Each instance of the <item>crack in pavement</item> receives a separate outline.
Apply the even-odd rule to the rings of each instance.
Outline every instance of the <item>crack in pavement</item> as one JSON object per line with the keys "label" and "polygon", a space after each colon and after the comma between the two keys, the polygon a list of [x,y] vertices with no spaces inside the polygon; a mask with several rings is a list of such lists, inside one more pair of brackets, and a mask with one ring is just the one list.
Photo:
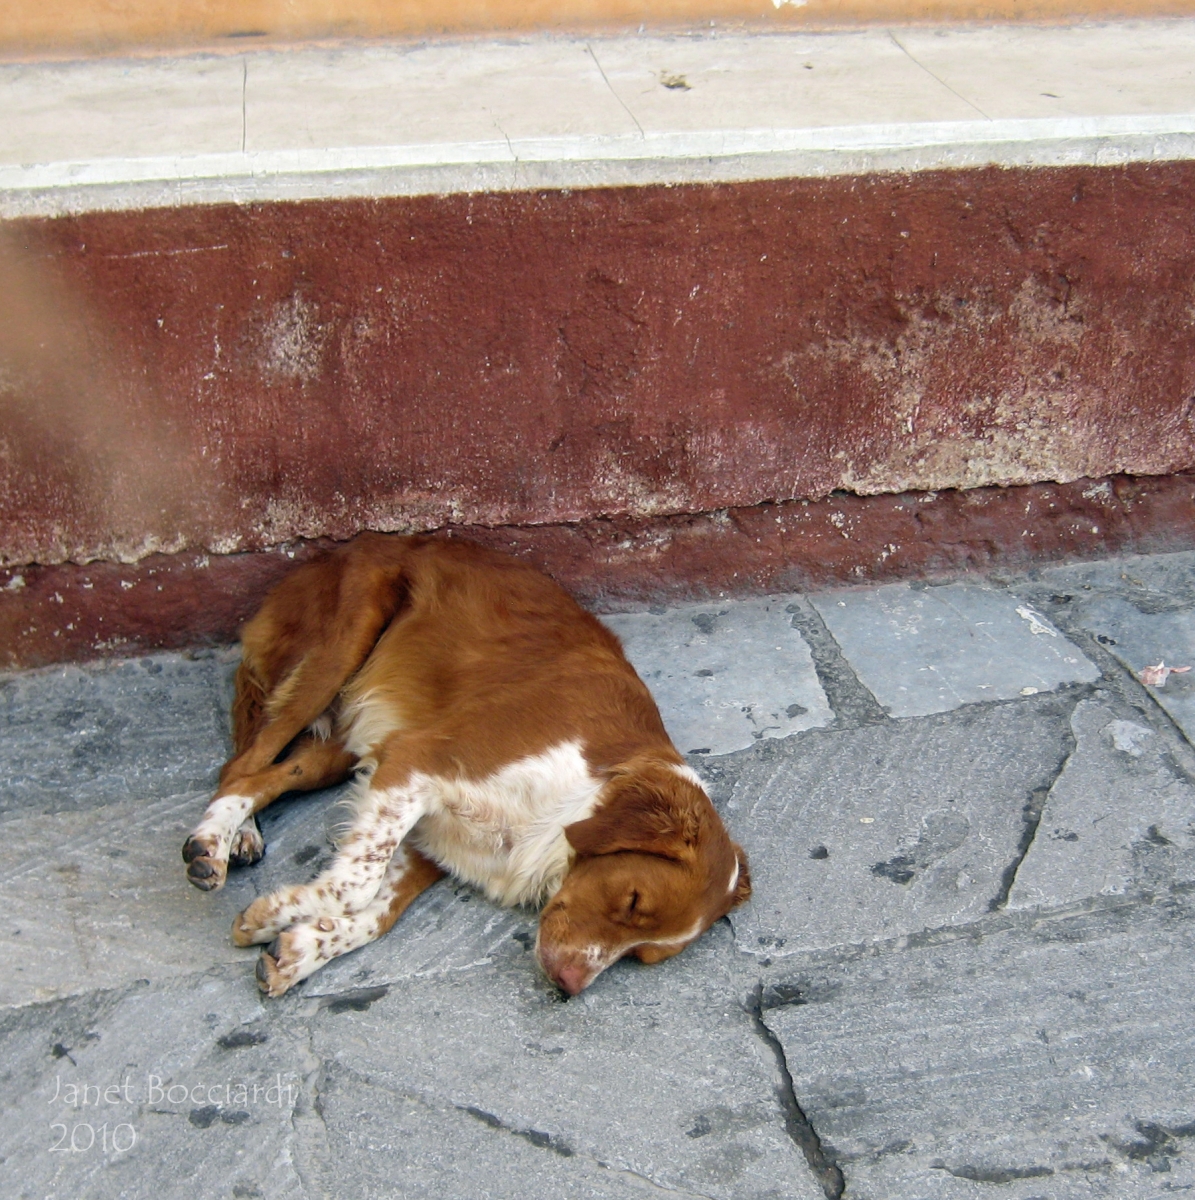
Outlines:
{"label": "crack in pavement", "polygon": [[1034,1166],[1022,1168],[1013,1167],[1005,1168],[988,1168],[966,1165],[951,1167],[940,1161],[930,1162],[930,1170],[941,1170],[954,1177],[974,1182],[1000,1184],[1026,1179],[1047,1177],[1055,1174],[1054,1168],[1047,1166]]}
{"label": "crack in pavement", "polygon": [[947,90],[971,108],[986,120],[992,119],[985,111],[918,60],[902,43],[890,29],[888,35],[891,42],[907,56],[914,64]]}
{"label": "crack in pavement", "polygon": [[1077,748],[1077,739],[1073,726],[1073,718],[1081,699],[1077,697],[1065,717],[1063,729],[1063,752],[1056,768],[1048,780],[1031,791],[1028,802],[1022,808],[1022,833],[1012,859],[1002,872],[1000,887],[996,895],[989,903],[989,912],[1000,912],[1007,904],[1019,870],[1035,840],[1046,804],[1053,788],[1061,777]]}
{"label": "crack in pavement", "polygon": [[[304,1191],[313,1194],[307,1172],[300,1161],[302,1156],[309,1153],[312,1159],[319,1159],[318,1143],[322,1143],[325,1158],[329,1150],[328,1134],[320,1090],[326,1071],[325,1059],[314,1048],[315,1029],[309,1024],[306,1028],[307,1039],[308,1069],[302,1078],[302,1090],[290,1114],[290,1124],[295,1143],[295,1152],[291,1157],[292,1166]],[[315,1132],[303,1127],[309,1125],[319,1126]],[[304,1108],[302,1101],[305,1096],[310,1103]],[[309,1119],[309,1113],[314,1113],[314,1120]]]}
{"label": "crack in pavement", "polygon": [[[524,1129],[509,1125],[496,1115],[477,1106],[450,1101],[445,1098],[393,1085],[338,1060],[335,1067],[338,1073],[399,1099],[417,1104],[431,1113],[443,1114],[451,1110],[463,1113],[492,1129],[512,1135],[536,1147],[588,1166],[596,1166],[609,1173],[622,1176],[655,1192],[701,1200],[717,1200],[707,1194],[663,1184],[628,1167],[614,1165],[584,1151],[574,1149],[560,1137],[534,1128]],[[327,1127],[321,1105],[316,1110],[326,1132]],[[319,1074],[323,1079],[324,1065],[321,1059]]]}
{"label": "crack in pavement", "polygon": [[[1050,591],[1024,588],[1018,592],[1049,613],[1050,622],[1101,670],[1101,678],[1092,686],[1094,690],[1107,690],[1138,713],[1156,729],[1177,742],[1182,754],[1173,756],[1176,773],[1195,785],[1195,747],[1180,725],[1162,705],[1156,695],[1082,623],[1082,618],[1070,606],[1074,596]],[[1097,594],[1116,596],[1116,592],[1110,589]]]}
{"label": "crack in pavement", "polygon": [[561,1138],[543,1131],[532,1128],[521,1129],[507,1124],[494,1114],[475,1106],[457,1104],[453,1106],[491,1128],[502,1130],[526,1141],[538,1148],[549,1150],[565,1158],[575,1157],[576,1151]]}
{"label": "crack in pavement", "polygon": [[750,995],[744,1007],[752,1022],[756,1034],[770,1050],[775,1060],[779,1079],[776,1090],[784,1115],[785,1128],[788,1135],[801,1151],[828,1200],[841,1200],[845,1189],[845,1180],[841,1169],[823,1145],[816,1131],[801,1107],[795,1091],[795,1084],[787,1063],[787,1059],[782,1043],[765,1022],[763,1016],[763,985],[762,980]]}
{"label": "crack in pavement", "polygon": [[785,611],[791,614],[791,627],[799,633],[810,650],[815,670],[835,719],[827,728],[838,729],[888,722],[892,719],[859,678],[821,617],[804,596],[799,601],[788,606]]}
{"label": "crack in pavement", "polygon": [[625,1166],[619,1167],[581,1151],[577,1151],[561,1138],[543,1131],[530,1128],[522,1129],[508,1124],[494,1114],[473,1105],[454,1104],[454,1107],[493,1129],[507,1133],[526,1141],[538,1148],[548,1150],[564,1158],[576,1158],[581,1161],[593,1164],[609,1172],[628,1178],[638,1184],[646,1185],[650,1190],[664,1194],[691,1197],[695,1200],[715,1200],[706,1194],[662,1184],[652,1178]]}
{"label": "crack in pavement", "polygon": [[[768,983],[762,999],[765,1010],[820,1001],[825,993],[812,988],[796,974],[910,950],[930,949],[964,941],[979,942],[988,937],[1008,932],[1031,933],[1040,940],[1051,941],[1051,930],[1067,922],[1101,916],[1131,916],[1152,908],[1188,919],[1195,916],[1189,897],[1195,896],[1195,882],[1168,884],[1164,891],[1139,890],[1131,893],[1093,896],[1052,909],[1001,910],[965,924],[950,924],[878,940],[849,943],[803,951],[787,958],[767,972]],[[1058,928],[1057,938],[1073,942],[1074,935]]]}
{"label": "crack in pavement", "polygon": [[645,139],[645,132],[637,117],[613,87],[605,71],[597,57],[591,45],[587,44],[585,49],[593,61],[610,93],[627,114],[635,125],[641,139]]}

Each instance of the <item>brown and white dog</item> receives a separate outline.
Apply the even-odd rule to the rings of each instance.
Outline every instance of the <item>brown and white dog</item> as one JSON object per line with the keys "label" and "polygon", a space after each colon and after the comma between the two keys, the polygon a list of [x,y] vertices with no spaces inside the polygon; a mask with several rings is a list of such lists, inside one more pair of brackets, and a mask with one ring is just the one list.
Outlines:
{"label": "brown and white dog", "polygon": [[217,793],[182,850],[191,883],[205,891],[222,887],[229,867],[260,860],[265,847],[254,815],[285,792],[326,787],[358,771],[354,819],[329,868],[312,882],[260,897],[235,919],[232,934],[235,944],[267,943],[256,968],[261,989],[276,997],[332,959],[383,935],[417,895],[447,871],[504,905],[543,905],[535,953],[546,974],[564,991],[575,996],[609,965],[629,953],[650,964],[675,955],[751,893],[746,858],[730,840],[700,781],[669,741],[655,704],[611,633],[547,577],[518,561],[468,543],[368,534],[297,570],[277,586],[245,629],[233,711],[234,755],[223,768]]}

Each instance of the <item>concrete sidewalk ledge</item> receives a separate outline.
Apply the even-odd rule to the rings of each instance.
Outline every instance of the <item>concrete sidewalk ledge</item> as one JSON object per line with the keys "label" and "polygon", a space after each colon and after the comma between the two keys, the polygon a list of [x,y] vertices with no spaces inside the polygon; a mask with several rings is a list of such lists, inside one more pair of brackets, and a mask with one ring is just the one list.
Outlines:
{"label": "concrete sidewalk ledge", "polygon": [[237,203],[372,196],[398,196],[659,184],[718,183],[1000,165],[1005,167],[1098,166],[1195,158],[1195,113],[1175,115],[892,124],[798,129],[711,130],[370,147],[348,147],[76,161],[0,168],[0,217],[15,217],[229,202]]}
{"label": "concrete sidewalk ledge", "polygon": [[1059,28],[1008,27],[794,34],[583,39],[543,36],[512,40],[259,52],[242,55],[0,66],[0,107],[8,114],[0,140],[0,215],[17,216],[218,202],[753,180],[947,167],[1097,165],[1195,157],[1195,20],[1166,20]]}

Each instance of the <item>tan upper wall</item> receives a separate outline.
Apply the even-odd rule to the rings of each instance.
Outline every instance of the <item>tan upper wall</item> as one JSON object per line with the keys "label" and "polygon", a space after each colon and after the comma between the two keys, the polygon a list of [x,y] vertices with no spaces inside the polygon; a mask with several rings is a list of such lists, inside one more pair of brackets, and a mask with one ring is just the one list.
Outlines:
{"label": "tan upper wall", "polygon": [[1195,13],[1195,0],[194,0],[184,5],[163,5],[160,0],[7,0],[0,15],[0,56],[9,57],[120,52],[141,49],[210,47],[230,43],[448,34],[511,30],[690,26],[714,21],[765,28],[822,27],[865,22],[1061,21],[1083,19],[1185,15]]}

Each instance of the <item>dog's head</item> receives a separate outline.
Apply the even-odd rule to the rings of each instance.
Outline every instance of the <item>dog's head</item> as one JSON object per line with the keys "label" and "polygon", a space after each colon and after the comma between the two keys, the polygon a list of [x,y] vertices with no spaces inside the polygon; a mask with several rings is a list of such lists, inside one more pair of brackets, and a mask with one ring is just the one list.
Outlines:
{"label": "dog's head", "polygon": [[542,911],[536,954],[546,974],[569,995],[576,995],[613,962],[631,953],[647,964],[672,957],[751,894],[746,855],[731,840],[696,775],[688,768],[652,758],[634,760],[612,771],[594,816],[566,827],[565,833],[574,853],[574,861],[558,892]]}

